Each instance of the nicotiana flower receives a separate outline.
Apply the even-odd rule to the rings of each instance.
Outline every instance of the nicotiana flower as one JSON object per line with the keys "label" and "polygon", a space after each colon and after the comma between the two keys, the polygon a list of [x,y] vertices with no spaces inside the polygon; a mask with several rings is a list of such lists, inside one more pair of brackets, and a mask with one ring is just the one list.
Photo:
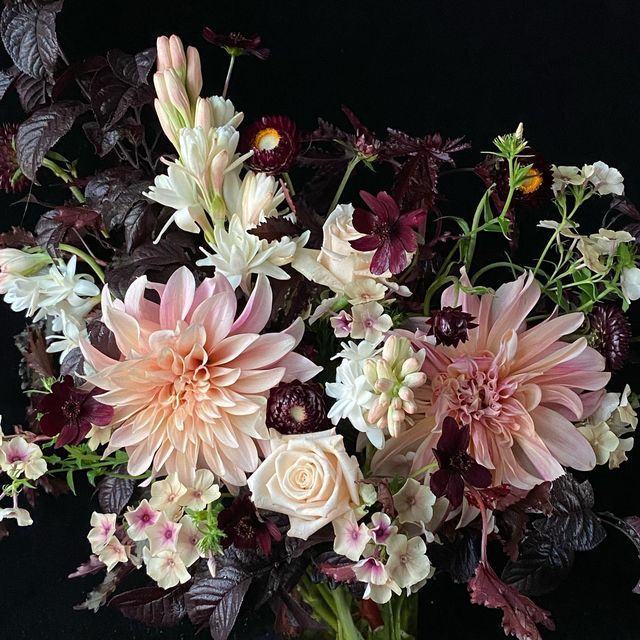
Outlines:
{"label": "nicotiana flower", "polygon": [[469,330],[478,326],[473,320],[474,319],[472,315],[463,311],[461,307],[444,307],[433,312],[426,322],[434,336],[437,344],[456,347],[461,342],[467,342]]}
{"label": "nicotiana flower", "polygon": [[417,585],[430,576],[432,569],[430,562],[426,554],[426,545],[423,539],[417,536],[410,538],[403,534],[396,534],[387,544],[387,549],[389,556],[386,566],[387,571],[391,579],[401,588],[410,588]]}
{"label": "nicotiana flower", "polygon": [[450,287],[442,294],[442,306],[460,306],[477,319],[478,327],[469,331],[469,340],[454,347],[431,345],[425,337],[414,340],[427,351],[423,369],[428,378],[427,388],[435,421],[424,426],[430,434],[419,447],[414,460],[415,468],[421,468],[432,461],[432,450],[439,437],[443,419],[448,416],[470,429],[470,454],[479,464],[492,470],[494,484],[507,483],[520,488],[529,488],[543,481],[552,480],[564,473],[563,465],[586,471],[595,465],[595,456],[589,444],[571,422],[584,419],[586,392],[600,392],[611,376],[604,371],[605,359],[587,344],[586,337],[565,343],[562,338],[573,333],[583,324],[583,314],[577,313],[551,317],[531,328],[526,328],[525,320],[540,298],[540,287],[530,273],[502,286],[496,292],[477,297]]}
{"label": "nicotiana flower", "polygon": [[247,481],[257,507],[288,515],[290,523],[289,536],[305,539],[326,525],[359,506],[358,482],[363,478],[356,458],[348,455],[345,449],[343,438],[332,430],[309,434],[280,436],[272,430],[270,444],[271,452]]}
{"label": "nicotiana flower", "polygon": [[279,174],[287,172],[296,157],[300,146],[299,135],[295,124],[290,118],[280,115],[274,116],[263,116],[258,120],[247,127],[242,136],[241,145],[243,152],[252,151],[252,155],[247,161],[248,166],[258,172],[266,172],[272,174]]}
{"label": "nicotiana flower", "polygon": [[0,444],[0,469],[14,478],[22,476],[28,479],[33,480],[37,479],[46,473],[47,469],[47,464],[43,457],[42,451],[37,444],[27,442],[22,436],[16,436],[6,440]]}
{"label": "nicotiana flower", "polygon": [[588,336],[589,344],[605,357],[608,370],[616,371],[622,368],[629,354],[632,331],[630,322],[621,309],[613,304],[603,304],[595,307],[587,318],[589,330]]}
{"label": "nicotiana flower", "polygon": [[67,375],[60,381],[53,384],[50,393],[41,397],[37,404],[39,412],[43,414],[39,422],[43,434],[53,437],[58,435],[55,446],[57,448],[70,444],[77,444],[83,440],[93,425],[100,426],[107,426],[112,420],[114,412],[113,407],[100,403],[94,396],[99,390],[89,392],[76,388],[72,377]]}
{"label": "nicotiana flower", "polygon": [[263,518],[257,510],[249,494],[247,493],[235,498],[231,505],[221,511],[218,516],[218,527],[226,534],[222,541],[222,546],[226,548],[232,545],[239,549],[255,550],[260,549],[264,555],[270,555],[273,541],[278,542],[282,539],[282,535],[277,525],[268,518]]}
{"label": "nicotiana flower", "polygon": [[303,383],[299,381],[295,381],[288,383],[281,383],[270,392],[268,401],[266,419],[267,426],[276,430],[282,434],[292,434],[309,433],[324,430],[329,426],[322,387],[316,383]]}
{"label": "nicotiana flower", "polygon": [[586,179],[581,170],[575,166],[560,166],[552,165],[552,171],[553,179],[552,188],[554,193],[557,194],[562,192],[570,185],[580,186],[584,184]]}
{"label": "nicotiana flower", "polygon": [[292,262],[296,254],[306,243],[309,237],[309,231],[294,239],[284,235],[281,239],[269,242],[246,231],[239,217],[233,215],[226,230],[222,224],[216,227],[211,245],[216,253],[210,253],[203,248],[206,257],[197,261],[197,266],[215,266],[217,273],[224,275],[235,290],[239,285],[246,294],[251,290],[251,279],[253,275],[260,274],[279,280],[287,280],[290,276],[282,267]]}
{"label": "nicotiana flower", "polygon": [[620,280],[623,293],[629,301],[634,301],[640,299],[640,268],[634,266],[632,267],[626,267],[622,269]]}
{"label": "nicotiana flower", "polygon": [[401,272],[409,265],[409,255],[415,253],[417,246],[416,229],[427,216],[423,209],[402,213],[394,199],[385,192],[381,192],[376,196],[361,190],[360,196],[370,210],[356,208],[353,217],[354,228],[365,236],[350,241],[351,246],[358,251],[375,251],[371,261],[371,273],[380,275],[388,271],[395,275]]}
{"label": "nicotiana flower", "polygon": [[588,175],[588,180],[593,186],[597,193],[602,196],[611,194],[622,195],[624,191],[624,187],[623,183],[624,179],[620,172],[614,168],[601,161],[598,161],[589,168]]}
{"label": "nicotiana flower", "polygon": [[19,124],[13,123],[4,123],[0,125],[0,190],[10,193],[22,193],[27,189],[30,183],[29,179],[22,173],[17,157],[15,143],[15,137],[18,130]]}
{"label": "nicotiana flower", "polygon": [[33,521],[29,512],[25,509],[17,507],[7,507],[5,508],[0,508],[0,523],[4,520],[11,519],[16,520],[17,525],[21,527],[33,525]]}
{"label": "nicotiana flower", "polygon": [[433,451],[438,463],[439,469],[433,473],[430,479],[430,486],[433,493],[436,497],[446,496],[454,509],[458,507],[462,502],[465,484],[483,488],[491,485],[491,474],[490,470],[476,462],[468,453],[470,441],[470,426],[466,424],[459,427],[454,419],[450,417],[446,417],[443,422],[442,433],[436,447]]}
{"label": "nicotiana flower", "polygon": [[596,459],[596,464],[603,464],[609,461],[611,454],[618,449],[619,443],[619,439],[606,422],[602,422],[596,425],[587,425],[577,428],[591,445],[594,451]]}
{"label": "nicotiana flower", "polygon": [[352,510],[344,516],[333,521],[333,525],[335,537],[333,548],[335,552],[353,561],[359,561],[367,545],[371,540],[371,532],[365,523],[358,523],[355,515]]}
{"label": "nicotiana flower", "polygon": [[436,498],[430,488],[421,484],[416,480],[412,478],[408,478],[401,490],[393,495],[394,506],[397,512],[400,523],[418,523],[425,524],[429,523],[433,515],[433,508]]}
{"label": "nicotiana flower", "polygon": [[376,344],[380,341],[382,335],[391,329],[393,325],[391,317],[384,312],[384,307],[379,303],[374,301],[355,305],[352,309],[352,318],[350,330],[351,337],[355,339],[363,339]]}
{"label": "nicotiana flower", "polygon": [[[272,294],[268,281],[260,275],[243,312],[236,318],[237,299],[229,282],[219,274],[197,286],[193,275],[184,267],[176,271],[165,285],[147,282],[145,277],[138,278],[128,289],[123,302],[112,299],[105,285],[102,298],[103,322],[114,334],[122,358],[119,362],[106,356],[85,341],[81,346],[85,357],[96,372],[86,378],[105,392],[98,396],[100,402],[114,407],[113,428],[108,451],[125,447],[129,454],[128,471],[135,476],[151,468],[157,474],[176,473],[183,484],[190,484],[196,469],[207,468],[228,484],[240,486],[246,482],[246,473],[255,470],[259,464],[256,440],[268,439],[265,417],[268,391],[281,381],[308,380],[321,369],[293,350],[302,338],[303,326],[299,320],[284,332],[259,335],[271,316]],[[152,288],[159,297],[159,303],[146,299],[145,292]]]}

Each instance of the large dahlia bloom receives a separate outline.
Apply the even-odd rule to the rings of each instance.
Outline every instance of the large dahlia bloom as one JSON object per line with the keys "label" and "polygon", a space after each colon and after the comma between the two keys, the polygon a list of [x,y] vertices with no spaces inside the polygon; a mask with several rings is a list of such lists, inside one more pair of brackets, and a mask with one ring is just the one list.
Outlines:
{"label": "large dahlia bloom", "polygon": [[[105,392],[99,396],[100,402],[115,407],[108,451],[125,448],[129,455],[128,472],[136,476],[151,468],[156,476],[175,472],[183,484],[189,484],[196,468],[208,468],[226,483],[238,486],[246,484],[246,474],[255,470],[259,465],[257,441],[269,438],[265,415],[269,390],[282,381],[309,380],[320,368],[293,351],[303,336],[303,324],[299,320],[284,332],[259,335],[271,316],[272,294],[267,278],[260,276],[244,310],[236,319],[237,298],[228,281],[221,275],[206,279],[198,287],[192,274],[184,267],[175,272],[166,284],[150,283],[144,276],[135,280],[126,293],[124,301],[112,300],[107,286],[103,289],[102,304],[103,323],[113,332],[122,355],[119,361],[107,357],[86,342],[81,346],[86,359],[96,372],[86,378]],[[144,296],[148,292],[155,292],[159,304]]]}
{"label": "large dahlia bloom", "polygon": [[427,375],[431,406],[427,417],[421,426],[427,433],[419,446],[413,463],[416,470],[433,461],[433,450],[440,435],[443,421],[448,415],[471,430],[470,454],[479,464],[492,470],[493,484],[506,483],[525,489],[544,481],[553,480],[564,473],[563,466],[587,471],[596,465],[593,448],[572,423],[585,419],[593,412],[610,375],[604,371],[605,359],[589,346],[585,338],[563,342],[562,338],[571,334],[582,325],[583,314],[575,313],[550,318],[529,329],[525,320],[541,296],[538,284],[530,273],[502,286],[495,293],[479,296],[466,294],[451,287],[442,294],[442,306],[460,307],[475,318],[478,326],[469,330],[469,340],[456,346],[436,345],[431,338],[420,338],[420,346],[428,351],[422,369]]}

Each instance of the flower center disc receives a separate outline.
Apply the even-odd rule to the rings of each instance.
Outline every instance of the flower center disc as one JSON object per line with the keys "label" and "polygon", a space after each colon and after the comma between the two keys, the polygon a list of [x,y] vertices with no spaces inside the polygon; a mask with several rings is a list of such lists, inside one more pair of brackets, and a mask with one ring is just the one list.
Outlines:
{"label": "flower center disc", "polygon": [[270,150],[276,148],[280,141],[281,137],[278,131],[273,128],[267,128],[259,131],[255,136],[253,144],[258,150],[263,151]]}

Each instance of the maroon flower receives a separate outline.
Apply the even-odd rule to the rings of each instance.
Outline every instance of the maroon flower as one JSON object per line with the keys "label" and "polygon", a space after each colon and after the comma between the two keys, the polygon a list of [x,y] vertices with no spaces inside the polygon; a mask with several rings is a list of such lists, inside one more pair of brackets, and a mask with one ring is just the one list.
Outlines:
{"label": "maroon flower", "polygon": [[303,383],[299,381],[294,381],[290,383],[281,383],[270,392],[267,408],[267,426],[275,429],[283,434],[295,434],[316,432],[327,428],[326,411],[322,387],[315,383]]}
{"label": "maroon flower", "polygon": [[113,407],[102,404],[93,396],[101,390],[94,389],[90,392],[81,391],[74,386],[72,377],[68,375],[59,382],[52,384],[51,393],[41,398],[38,404],[38,411],[44,414],[40,420],[40,426],[43,433],[51,437],[60,434],[54,447],[58,448],[68,444],[78,444],[87,434],[93,425],[100,426],[106,426],[112,421],[114,411]]}
{"label": "maroon flower", "polygon": [[225,49],[230,56],[236,57],[247,54],[255,57],[261,60],[265,60],[269,57],[270,51],[268,48],[261,47],[261,37],[257,35],[248,37],[240,33],[234,32],[227,34],[218,34],[208,27],[204,27],[202,34],[204,39],[210,43]]}
{"label": "maroon flower", "polygon": [[353,217],[353,224],[356,230],[366,235],[356,240],[350,241],[351,246],[358,251],[368,251],[375,250],[370,269],[373,274],[378,275],[390,270],[394,275],[402,272],[408,265],[408,253],[414,253],[417,249],[416,229],[426,216],[426,212],[420,209],[409,212],[401,213],[399,207],[390,195],[385,192],[380,192],[376,197],[362,190],[360,196],[370,210],[356,208]]}
{"label": "maroon flower", "polygon": [[461,342],[466,342],[468,339],[468,334],[469,330],[478,326],[475,322],[471,322],[475,319],[471,314],[462,311],[462,307],[450,307],[446,306],[439,310],[433,312],[431,316],[426,322],[430,327],[432,332],[436,339],[436,343],[455,347]]}
{"label": "maroon flower", "polygon": [[0,125],[0,190],[12,193],[20,193],[27,189],[30,182],[22,172],[18,162],[15,147],[15,137],[19,124],[8,123]]}
{"label": "maroon flower", "polygon": [[452,508],[457,508],[462,502],[465,484],[482,488],[489,486],[492,478],[490,470],[476,462],[468,453],[468,449],[470,441],[470,430],[468,425],[459,426],[453,418],[448,417],[443,420],[442,433],[435,449],[433,450],[440,468],[431,476],[430,485],[432,491],[436,497],[447,496]]}
{"label": "maroon flower", "polygon": [[607,367],[610,371],[617,371],[623,367],[629,354],[632,331],[630,322],[620,308],[613,304],[596,306],[588,317],[590,331],[588,338],[591,346],[603,355],[606,359]]}
{"label": "maroon flower", "polygon": [[279,542],[282,538],[282,534],[275,523],[260,516],[248,493],[235,498],[229,507],[222,510],[218,515],[218,527],[224,532],[226,537],[222,539],[222,545],[225,549],[233,544],[237,549],[253,550],[260,548],[265,555],[269,555],[271,551],[272,541]]}
{"label": "maroon flower", "polygon": [[253,155],[245,162],[248,166],[255,171],[273,174],[286,172],[296,158],[299,148],[299,137],[295,123],[285,116],[264,116],[252,124],[245,130],[241,139],[241,152],[253,151]]}

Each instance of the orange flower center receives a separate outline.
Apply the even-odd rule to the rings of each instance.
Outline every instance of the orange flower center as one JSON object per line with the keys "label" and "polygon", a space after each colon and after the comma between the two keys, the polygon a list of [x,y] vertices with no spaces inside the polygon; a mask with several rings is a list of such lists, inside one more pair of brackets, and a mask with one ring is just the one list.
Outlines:
{"label": "orange flower center", "polygon": [[276,129],[270,127],[261,130],[257,133],[253,141],[253,146],[257,148],[260,151],[264,151],[276,148],[280,142],[281,136]]}
{"label": "orange flower center", "polygon": [[525,194],[529,194],[533,193],[539,189],[542,185],[544,180],[542,173],[539,169],[532,167],[527,173],[527,178],[523,182],[518,188],[521,192]]}

